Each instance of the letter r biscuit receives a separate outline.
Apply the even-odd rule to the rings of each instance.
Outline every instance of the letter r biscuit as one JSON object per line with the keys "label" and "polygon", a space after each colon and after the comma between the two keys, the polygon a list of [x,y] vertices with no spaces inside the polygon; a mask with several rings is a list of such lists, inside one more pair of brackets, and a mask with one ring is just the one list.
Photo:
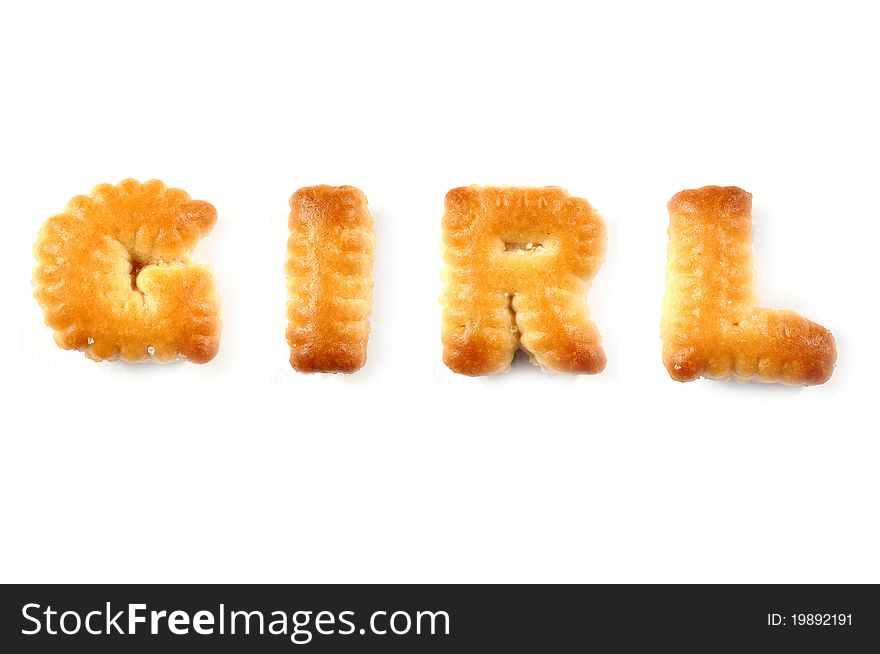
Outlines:
{"label": "letter r biscuit", "polygon": [[508,370],[517,348],[522,347],[534,362],[547,371],[592,374],[603,371],[606,361],[598,329],[589,318],[585,295],[603,260],[606,242],[605,222],[586,200],[573,197],[560,188],[488,187],[471,186],[451,189],[446,196],[446,211],[442,221],[444,272],[442,335],[445,364],[455,372],[468,375],[485,375]]}

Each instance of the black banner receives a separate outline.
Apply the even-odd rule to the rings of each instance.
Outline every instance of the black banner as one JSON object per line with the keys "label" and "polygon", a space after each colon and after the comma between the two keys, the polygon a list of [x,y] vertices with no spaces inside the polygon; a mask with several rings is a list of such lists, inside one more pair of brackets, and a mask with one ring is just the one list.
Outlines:
{"label": "black banner", "polygon": [[743,651],[811,651],[838,652],[876,651],[880,644],[880,588],[869,585],[727,585],[562,585],[195,585],[14,585],[0,587],[0,652],[249,652],[488,652],[639,651],[709,652],[743,647]]}

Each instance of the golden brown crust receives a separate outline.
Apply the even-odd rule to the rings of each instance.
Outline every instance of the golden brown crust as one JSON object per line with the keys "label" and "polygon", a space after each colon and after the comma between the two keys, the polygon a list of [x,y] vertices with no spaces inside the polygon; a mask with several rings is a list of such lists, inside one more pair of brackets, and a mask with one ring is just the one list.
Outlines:
{"label": "golden brown crust", "polygon": [[290,206],[287,275],[288,302],[287,307],[288,325],[287,332],[291,366],[301,372],[337,372],[352,373],[360,369],[366,362],[372,289],[372,269],[374,257],[374,238],[373,221],[367,206],[367,199],[359,189],[351,186],[335,187],[321,185],[298,189],[290,199]]}
{"label": "golden brown crust", "polygon": [[446,196],[446,212],[442,220],[444,271],[442,338],[445,364],[455,372],[470,375],[492,374],[508,369],[518,347],[522,347],[538,365],[549,371],[593,374],[603,371],[606,361],[597,327],[589,320],[585,294],[604,257],[606,238],[604,221],[585,199],[573,197],[560,188],[488,187],[469,186],[451,189]]}
{"label": "golden brown crust", "polygon": [[200,364],[211,360],[218,351],[220,335],[219,299],[209,267],[188,262],[199,239],[210,232],[216,220],[216,209],[206,202],[193,200],[181,189],[168,188],[156,179],[142,184],[129,178],[115,185],[99,184],[89,196],[74,196],[63,212],[50,218],[42,227],[33,251],[38,262],[34,271],[35,295],[43,310],[46,324],[55,330],[55,341],[63,349],[78,349],[94,360],[167,361],[179,356]]}
{"label": "golden brown crust", "polygon": [[670,218],[667,274],[661,331],[664,363],[671,377],[678,381],[689,381],[699,377],[777,382],[793,385],[822,384],[831,377],[836,359],[835,339],[827,329],[792,312],[757,308],[756,284],[752,261],[751,226],[751,195],[736,187],[708,187],[683,191],[673,196],[668,205]]}

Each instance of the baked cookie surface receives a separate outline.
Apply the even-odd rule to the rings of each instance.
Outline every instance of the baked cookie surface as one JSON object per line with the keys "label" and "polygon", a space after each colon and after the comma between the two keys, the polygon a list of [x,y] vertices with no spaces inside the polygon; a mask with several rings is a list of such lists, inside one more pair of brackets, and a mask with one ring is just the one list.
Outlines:
{"label": "baked cookie surface", "polygon": [[668,205],[670,219],[666,285],[661,326],[664,365],[675,381],[688,381],[701,377],[746,381],[779,382],[791,385],[822,384],[831,377],[836,359],[835,342],[829,330],[790,311],[759,308],[756,294],[756,279],[752,263],[751,194],[736,187],[707,186],[699,189],[683,191],[673,196]]}
{"label": "baked cookie surface", "polygon": [[45,323],[55,331],[55,341],[61,348],[81,350],[93,360],[155,361],[164,362],[180,357],[200,364],[211,360],[218,352],[220,336],[219,298],[210,268],[189,261],[198,240],[210,232],[216,220],[216,211],[210,203],[191,199],[187,193],[156,180],[141,183],[128,178],[117,185],[100,184],[87,196],[73,197],[63,212],[48,219],[41,229],[34,250],[37,265],[34,271],[35,297],[43,308]]}
{"label": "baked cookie surface", "polygon": [[524,349],[535,363],[547,371],[592,374],[603,371],[606,361],[599,331],[589,318],[586,293],[605,256],[606,234],[604,221],[588,202],[555,187],[484,187],[471,186],[451,189],[446,196],[446,211],[442,220],[443,250],[442,338],[444,362],[454,372],[475,376],[507,371],[518,348]]}
{"label": "baked cookie surface", "polygon": [[320,185],[300,189],[291,196],[289,222],[290,235],[287,247],[287,315],[288,319],[287,340],[290,347],[290,365],[299,372],[333,372],[354,373],[366,363],[373,282],[374,240],[373,220],[364,193],[353,186],[336,187]]}

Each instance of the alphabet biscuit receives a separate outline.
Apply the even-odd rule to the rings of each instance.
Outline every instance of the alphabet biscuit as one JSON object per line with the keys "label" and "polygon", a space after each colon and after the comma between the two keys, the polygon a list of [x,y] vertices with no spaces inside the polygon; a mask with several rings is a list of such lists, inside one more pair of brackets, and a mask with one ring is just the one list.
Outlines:
{"label": "alphabet biscuit", "polygon": [[201,364],[212,359],[218,351],[220,336],[219,298],[210,268],[189,261],[198,240],[210,232],[216,220],[216,209],[207,202],[191,200],[187,192],[169,187],[157,180],[140,183],[129,178],[116,185],[100,184],[87,196],[73,197],[63,212],[52,217],[43,225],[33,250],[38,264],[34,271],[35,297],[43,308],[45,323],[55,331],[55,341],[61,348],[81,350],[92,360],[165,361],[179,357]]}
{"label": "alphabet biscuit", "polygon": [[288,324],[287,333],[291,366],[301,372],[337,372],[352,373],[360,369],[366,362],[373,281],[374,241],[373,219],[368,210],[366,196],[358,189],[351,186],[334,187],[321,185],[299,189],[290,199],[287,281],[288,299],[287,308]]}
{"label": "alphabet biscuit", "polygon": [[498,373],[509,368],[517,348],[522,347],[534,362],[547,371],[594,374],[603,371],[606,361],[598,329],[589,318],[585,295],[603,260],[607,241],[604,221],[585,199],[573,197],[560,188],[488,187],[469,186],[448,191],[443,226],[444,290],[442,296],[442,336],[445,364],[455,372],[471,376]]}
{"label": "alphabet biscuit", "polygon": [[673,380],[685,382],[701,377],[746,381],[779,382],[791,385],[822,384],[830,378],[836,358],[835,342],[829,330],[790,311],[759,308],[756,295],[756,281],[752,263],[751,224],[751,195],[738,187],[709,187],[679,192],[669,202],[669,237],[666,287],[661,327],[664,363]]}

